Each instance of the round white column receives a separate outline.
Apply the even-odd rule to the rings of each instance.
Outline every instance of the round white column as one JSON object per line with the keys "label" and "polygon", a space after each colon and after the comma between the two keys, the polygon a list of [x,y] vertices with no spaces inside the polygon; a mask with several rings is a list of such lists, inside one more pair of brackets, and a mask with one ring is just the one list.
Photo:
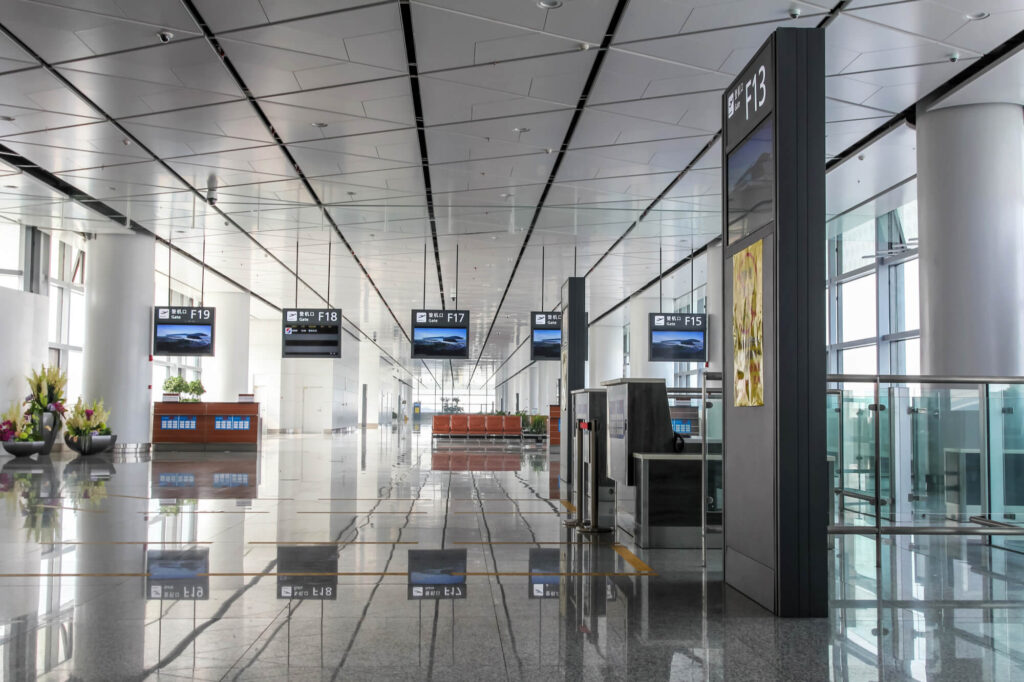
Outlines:
{"label": "round white column", "polygon": [[662,312],[657,295],[633,298],[629,302],[630,369],[630,378],[662,378],[666,380],[666,386],[670,387],[674,386],[674,363],[649,361],[649,321],[647,316],[651,313]]}
{"label": "round white column", "polygon": [[723,263],[722,246],[720,243],[708,248],[706,255],[706,311],[708,315],[707,348],[708,352],[708,371],[717,372],[723,371],[723,346],[724,340],[723,319]]}
{"label": "round white column", "polygon": [[239,394],[250,392],[249,355],[250,294],[242,292],[208,292],[204,299],[204,305],[216,308],[215,315],[215,356],[202,359],[202,380],[207,392],[202,399],[209,402],[236,402]]}
{"label": "round white column", "polygon": [[133,234],[129,235],[99,235],[87,244],[85,345],[83,351],[83,397],[87,400],[103,399],[111,413],[110,424],[119,437],[119,443],[145,443],[150,441],[151,390],[152,370],[150,359],[154,286],[155,240],[150,235]]}
{"label": "round white column", "polygon": [[919,112],[917,119],[918,198],[920,237],[921,366],[923,375],[991,376],[1024,374],[1024,213],[1024,109],[1014,104],[977,104]]}
{"label": "round white column", "polygon": [[599,324],[589,328],[588,340],[589,364],[588,387],[600,388],[601,382],[620,378],[623,370],[623,330],[621,326]]}

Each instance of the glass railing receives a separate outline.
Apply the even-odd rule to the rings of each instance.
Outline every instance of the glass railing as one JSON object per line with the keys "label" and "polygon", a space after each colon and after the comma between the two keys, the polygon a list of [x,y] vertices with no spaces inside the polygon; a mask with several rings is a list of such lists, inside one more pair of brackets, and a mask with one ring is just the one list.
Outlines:
{"label": "glass railing", "polygon": [[881,559],[881,537],[893,535],[986,535],[991,545],[1024,552],[1024,378],[980,378],[829,375],[827,399],[827,455],[835,461],[832,534],[874,535],[877,562]]}

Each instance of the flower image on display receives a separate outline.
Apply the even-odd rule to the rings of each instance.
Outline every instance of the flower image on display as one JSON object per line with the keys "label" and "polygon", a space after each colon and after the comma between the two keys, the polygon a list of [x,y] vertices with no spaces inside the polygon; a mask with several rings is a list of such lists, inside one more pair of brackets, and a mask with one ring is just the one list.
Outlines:
{"label": "flower image on display", "polygon": [[734,407],[764,406],[763,367],[763,318],[762,283],[763,241],[758,241],[734,255],[732,259],[733,270],[732,311]]}

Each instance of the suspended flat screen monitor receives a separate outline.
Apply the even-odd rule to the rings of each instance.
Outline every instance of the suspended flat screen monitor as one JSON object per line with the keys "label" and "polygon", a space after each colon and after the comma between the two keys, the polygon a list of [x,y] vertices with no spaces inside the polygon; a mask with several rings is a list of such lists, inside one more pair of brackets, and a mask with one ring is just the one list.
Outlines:
{"label": "suspended flat screen monitor", "polygon": [[159,307],[154,308],[153,356],[214,356],[215,309],[210,307]]}
{"label": "suspended flat screen monitor", "polygon": [[412,359],[468,359],[469,355],[468,342],[469,312],[464,310],[412,310]]}
{"label": "suspended flat screen monitor", "polygon": [[533,311],[531,315],[531,361],[543,361],[552,360],[557,361],[561,359],[562,325],[562,312],[551,312]]}
{"label": "suspended flat screen monitor", "polygon": [[727,163],[728,201],[728,227],[729,243],[733,243],[774,221],[775,165],[773,139],[773,116],[768,116],[748,137],[729,153]]}
{"label": "suspended flat screen monitor", "polygon": [[702,363],[707,362],[707,316],[703,314],[673,313],[651,313],[649,317],[650,343],[649,348],[649,362],[691,362]]}
{"label": "suspended flat screen monitor", "polygon": [[282,344],[282,358],[341,358],[341,341],[342,311],[338,309],[284,309],[283,313]]}

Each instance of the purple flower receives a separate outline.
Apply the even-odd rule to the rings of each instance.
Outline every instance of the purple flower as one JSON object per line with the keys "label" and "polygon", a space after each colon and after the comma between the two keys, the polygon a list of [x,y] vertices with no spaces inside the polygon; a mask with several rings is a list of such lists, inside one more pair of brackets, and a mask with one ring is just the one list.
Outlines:
{"label": "purple flower", "polygon": [[94,413],[95,412],[91,409],[86,409],[85,412],[85,416],[90,419],[93,417]]}

